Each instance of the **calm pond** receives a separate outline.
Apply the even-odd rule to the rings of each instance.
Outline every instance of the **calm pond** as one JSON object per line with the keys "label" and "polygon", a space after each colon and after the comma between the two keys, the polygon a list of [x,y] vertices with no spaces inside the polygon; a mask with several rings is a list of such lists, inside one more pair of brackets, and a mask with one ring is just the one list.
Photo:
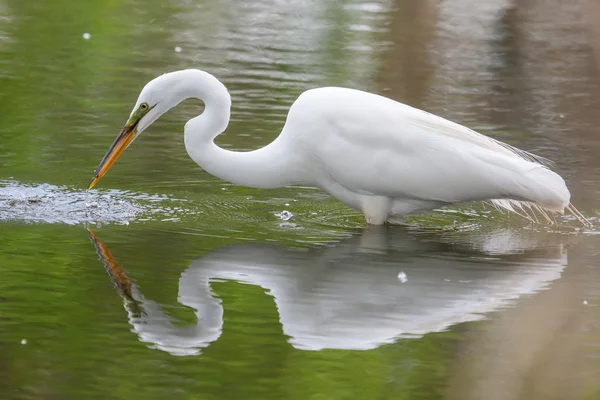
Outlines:
{"label": "calm pond", "polygon": [[275,190],[254,190],[219,181],[198,167],[186,154],[182,134],[185,121],[201,112],[201,102],[188,101],[164,116],[136,141],[93,191],[85,191],[94,169],[125,122],[144,83],[163,72],[192,67],[210,71],[229,88],[233,101],[231,126],[216,142],[226,148],[249,151],[269,143],[279,134],[291,103],[307,88],[336,85],[372,91],[443,116],[550,159],[571,188],[574,204],[595,222],[600,194],[600,8],[591,1],[498,0],[280,1],[189,0],[35,1],[0,0],[0,399],[28,399],[600,399],[600,237],[595,230],[582,231],[572,218],[564,218],[559,227],[536,225],[476,203],[437,210],[410,218],[405,225],[366,229],[363,216],[312,187],[291,187]]}

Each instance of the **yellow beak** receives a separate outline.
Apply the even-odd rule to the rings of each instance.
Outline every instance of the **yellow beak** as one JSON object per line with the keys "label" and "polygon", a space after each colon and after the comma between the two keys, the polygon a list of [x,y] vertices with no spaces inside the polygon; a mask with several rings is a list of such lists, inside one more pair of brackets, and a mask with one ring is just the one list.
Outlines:
{"label": "yellow beak", "polygon": [[98,166],[94,173],[94,175],[89,184],[88,190],[94,187],[97,182],[101,179],[120,156],[131,143],[137,134],[136,126],[138,121],[132,123],[128,122],[123,128],[105,155]]}

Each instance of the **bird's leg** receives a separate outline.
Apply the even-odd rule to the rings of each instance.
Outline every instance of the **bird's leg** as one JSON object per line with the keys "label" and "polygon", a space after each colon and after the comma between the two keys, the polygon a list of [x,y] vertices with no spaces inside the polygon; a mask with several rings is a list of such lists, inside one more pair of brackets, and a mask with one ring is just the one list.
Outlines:
{"label": "bird's leg", "polygon": [[361,208],[364,215],[367,223],[371,225],[383,225],[387,218],[390,210],[391,200],[390,198],[382,196],[372,196],[364,195],[361,199]]}

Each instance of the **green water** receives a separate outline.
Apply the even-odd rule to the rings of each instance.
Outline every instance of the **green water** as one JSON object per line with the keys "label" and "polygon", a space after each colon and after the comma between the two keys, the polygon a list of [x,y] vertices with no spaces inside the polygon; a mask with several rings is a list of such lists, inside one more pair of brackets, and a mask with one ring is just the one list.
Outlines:
{"label": "green water", "polygon": [[[278,136],[290,104],[306,89],[327,85],[347,86],[376,92],[439,114],[556,161],[554,168],[564,176],[581,211],[595,221],[599,196],[598,79],[592,17],[566,5],[535,2],[521,8],[494,2],[357,1],[277,2],[115,0],[88,2],[0,0],[0,399],[600,399],[600,276],[597,232],[583,232],[567,217],[558,228],[534,226],[477,204],[436,211],[409,219],[409,225],[365,229],[363,217],[316,189],[294,187],[264,191],[235,186],[206,174],[188,157],[183,144],[183,124],[202,110],[199,102],[189,101],[169,112],[132,145],[92,192],[84,191],[95,168],[125,121],[144,83],[163,72],[192,67],[206,69],[224,82],[233,96],[232,122],[218,144],[241,151],[263,146]],[[279,216],[284,210],[294,215],[286,221]]]}

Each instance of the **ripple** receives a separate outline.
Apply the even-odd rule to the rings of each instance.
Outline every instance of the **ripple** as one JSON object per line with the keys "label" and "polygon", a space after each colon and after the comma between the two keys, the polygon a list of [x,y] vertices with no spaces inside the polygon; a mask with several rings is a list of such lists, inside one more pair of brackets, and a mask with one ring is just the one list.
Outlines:
{"label": "ripple", "polygon": [[0,181],[0,221],[19,221],[31,223],[60,223],[72,225],[84,223],[116,223],[128,225],[132,221],[147,221],[151,220],[168,221],[179,221],[182,216],[199,213],[197,211],[183,207],[181,203],[186,200],[176,199],[166,195],[154,195],[118,190],[97,190],[81,191],[65,186],[57,186],[45,183],[41,184],[24,184],[12,180],[8,181]]}

